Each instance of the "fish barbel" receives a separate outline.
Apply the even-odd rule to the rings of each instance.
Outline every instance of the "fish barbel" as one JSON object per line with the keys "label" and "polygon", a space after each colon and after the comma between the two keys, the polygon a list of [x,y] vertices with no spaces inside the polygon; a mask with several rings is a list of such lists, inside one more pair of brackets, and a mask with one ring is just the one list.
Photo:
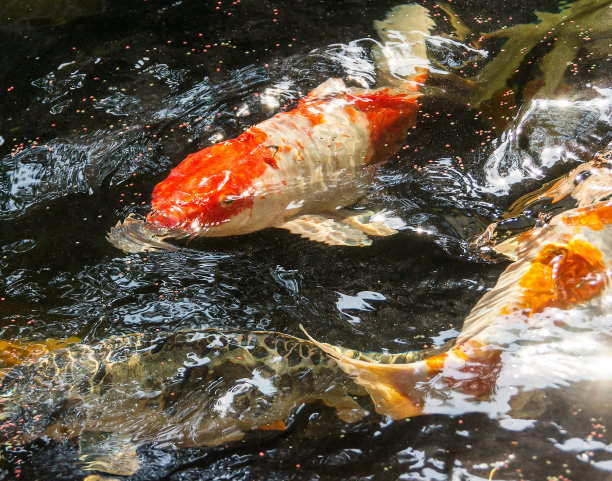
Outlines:
{"label": "fish barbel", "polygon": [[428,69],[425,40],[433,25],[428,11],[422,6],[413,4],[394,7],[384,20],[374,23],[382,43],[373,48],[379,71],[379,79],[386,86],[376,89],[350,88],[341,79],[331,79],[318,86],[292,110],[280,113],[250,128],[238,137],[218,143],[190,155],[171,171],[167,178],[154,187],[151,211],[144,222],[130,217],[113,228],[108,238],[116,247],[133,252],[164,247],[164,237],[223,236],[244,234],[270,227],[281,227],[311,239],[334,245],[370,245],[369,235],[389,235],[396,232],[384,220],[369,213],[359,216],[349,216],[338,211],[362,197],[372,180],[374,168],[396,152],[408,129],[414,125],[418,109],[418,87],[426,80]]}

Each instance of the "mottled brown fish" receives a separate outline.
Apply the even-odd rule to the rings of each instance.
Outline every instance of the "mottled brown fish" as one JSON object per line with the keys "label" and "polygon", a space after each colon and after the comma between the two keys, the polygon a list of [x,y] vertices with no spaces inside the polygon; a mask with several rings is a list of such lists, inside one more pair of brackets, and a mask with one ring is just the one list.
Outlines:
{"label": "mottled brown fish", "polygon": [[[216,445],[241,439],[247,432],[255,430],[283,430],[290,414],[303,404],[318,401],[335,408],[339,417],[347,422],[357,421],[367,413],[357,400],[367,392],[341,369],[335,360],[310,341],[275,332],[256,332],[201,330],[164,335],[132,335],[109,338],[95,345],[75,343],[48,353],[38,359],[15,367],[0,381],[0,439],[5,442],[24,443],[46,435],[60,441],[101,433],[113,433],[109,439],[102,437],[95,441],[92,454],[82,453],[83,467],[118,474],[130,474],[138,468],[135,447],[154,442],[161,448]],[[347,350],[346,354],[372,362],[410,362],[425,353],[363,355]],[[113,448],[108,455],[101,455],[109,445]]]}

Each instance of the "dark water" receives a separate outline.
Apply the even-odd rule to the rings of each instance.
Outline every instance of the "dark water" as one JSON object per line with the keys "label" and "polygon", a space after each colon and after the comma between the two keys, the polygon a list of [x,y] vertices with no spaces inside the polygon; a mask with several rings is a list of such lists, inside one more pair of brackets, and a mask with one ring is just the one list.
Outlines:
{"label": "dark water", "polygon": [[[581,46],[563,80],[575,103],[570,106],[528,100],[527,85],[542,73],[537,66],[553,47],[540,43],[519,63],[518,74],[508,81],[518,92],[506,119],[489,109],[470,110],[462,98],[434,89],[423,98],[421,115],[399,155],[383,166],[362,205],[391,211],[405,222],[405,230],[364,249],[336,248],[313,243],[276,229],[235,238],[194,240],[182,251],[127,256],[104,240],[110,227],[131,212],[146,213],[152,187],[189,153],[238,133],[294,103],[319,83],[334,76],[373,86],[375,75],[368,52],[372,26],[396,2],[340,1],[89,1],[37,1],[0,5],[0,107],[0,338],[35,340],[76,336],[91,344],[112,335],[209,327],[277,330],[299,336],[300,323],[319,339],[359,349],[402,351],[456,337],[468,312],[506,265],[487,263],[466,246],[519,197],[587,159],[611,139],[610,59],[605,28],[593,40],[598,49]],[[546,408],[529,422],[501,423],[484,412],[424,416],[396,423],[375,415],[350,426],[337,419],[331,409],[314,403],[299,410],[286,431],[220,448],[164,450],[152,445],[138,450],[143,466],[133,479],[405,479],[414,480],[487,479],[495,466],[494,479],[607,479],[610,474],[610,393],[590,383],[545,390]],[[80,479],[85,475],[75,466],[78,444],[41,439],[25,446],[3,448],[0,479]],[[531,3],[463,1],[454,7],[474,33],[535,21]],[[435,51],[441,68],[457,71],[464,48],[444,44]],[[475,56],[468,67],[476,72],[486,59]],[[556,2],[539,2],[537,9],[555,11]],[[494,41],[485,46],[492,57],[502,46]],[[448,24],[441,15],[440,32]]]}

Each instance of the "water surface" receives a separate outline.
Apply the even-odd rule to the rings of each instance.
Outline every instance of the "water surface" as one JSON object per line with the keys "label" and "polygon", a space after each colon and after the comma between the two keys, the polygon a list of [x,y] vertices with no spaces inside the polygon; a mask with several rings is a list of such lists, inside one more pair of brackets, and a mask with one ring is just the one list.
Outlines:
{"label": "water surface", "polygon": [[[507,80],[516,93],[501,114],[485,104],[475,111],[442,80],[423,97],[420,117],[400,153],[379,169],[376,182],[359,205],[391,212],[405,223],[400,233],[360,249],[328,247],[273,229],[230,239],[195,239],[181,251],[131,255],[116,250],[104,238],[111,226],[131,213],[146,213],[153,187],[189,153],[227,138],[295,103],[317,85],[331,77],[341,77],[355,85],[372,86],[376,80],[369,51],[373,20],[383,18],[393,1],[285,2],[114,1],[54,2],[40,0],[25,8],[15,1],[0,9],[0,45],[4,46],[0,86],[0,338],[35,340],[76,336],[89,344],[113,335],[210,327],[276,330],[300,336],[299,323],[320,340],[364,350],[397,352],[446,342],[459,333],[465,316],[485,291],[493,285],[506,264],[488,262],[467,246],[518,198],[591,157],[611,139],[610,57],[605,43],[612,29],[611,17],[602,17],[595,38],[583,42],[563,78],[564,100],[529,98],[529,86],[539,79],[546,55],[555,47],[542,41],[519,64],[517,76]],[[330,408],[315,403],[298,410],[287,432],[272,432],[254,441],[215,448],[163,449],[151,444],[139,450],[143,466],[133,479],[428,479],[487,479],[495,467],[494,479],[606,479],[610,474],[610,378],[581,376],[582,364],[573,378],[538,390],[544,406],[517,419],[499,414],[495,406],[458,409],[395,423],[375,414],[355,424],[342,423]],[[26,446],[3,447],[0,479],[81,479],[84,475],[75,465],[79,444],[42,439]],[[456,12],[476,34],[536,20],[532,8],[519,2],[452,2]],[[486,51],[488,56],[445,42],[435,49],[440,70],[476,72],[502,49],[499,41],[468,46]],[[438,17],[442,34],[446,18],[434,2],[424,2]],[[556,1],[541,1],[538,10],[556,11]],[[609,324],[590,333],[610,337]],[[469,56],[469,66],[457,60]]]}

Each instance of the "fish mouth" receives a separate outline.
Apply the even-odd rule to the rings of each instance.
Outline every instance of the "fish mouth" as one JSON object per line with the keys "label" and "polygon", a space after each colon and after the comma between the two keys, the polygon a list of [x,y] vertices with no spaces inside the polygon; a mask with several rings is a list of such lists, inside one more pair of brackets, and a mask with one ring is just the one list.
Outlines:
{"label": "fish mouth", "polygon": [[137,219],[132,213],[123,222],[119,221],[114,227],[112,227],[106,238],[112,245],[125,252],[130,253],[136,253],[165,250],[177,251],[180,248],[165,241],[165,239],[173,237],[183,237],[189,234],[185,233],[178,235],[174,229],[167,227],[158,227],[150,224],[148,220]]}
{"label": "fish mouth", "polygon": [[225,224],[231,220],[230,216],[220,221],[209,219],[203,214],[193,217],[187,216],[180,207],[173,207],[163,211],[164,212],[154,209],[146,215],[146,222],[149,229],[158,233],[158,235],[163,236],[179,238],[200,235],[212,231]]}
{"label": "fish mouth", "polygon": [[181,208],[174,205],[170,207],[162,210],[157,209],[153,209],[146,215],[146,223],[153,229],[166,230],[180,229],[187,224],[187,217]]}
{"label": "fish mouth", "polygon": [[199,235],[207,235],[212,236],[225,234],[217,231],[230,220],[229,218],[223,221],[203,223],[201,218],[190,220],[180,207],[173,206],[163,211],[152,209],[144,219],[137,217],[133,214],[129,214],[123,222],[119,221],[115,226],[111,228],[106,238],[112,245],[127,253],[136,253],[165,250],[177,251],[181,249],[165,240],[170,239],[192,238]]}

